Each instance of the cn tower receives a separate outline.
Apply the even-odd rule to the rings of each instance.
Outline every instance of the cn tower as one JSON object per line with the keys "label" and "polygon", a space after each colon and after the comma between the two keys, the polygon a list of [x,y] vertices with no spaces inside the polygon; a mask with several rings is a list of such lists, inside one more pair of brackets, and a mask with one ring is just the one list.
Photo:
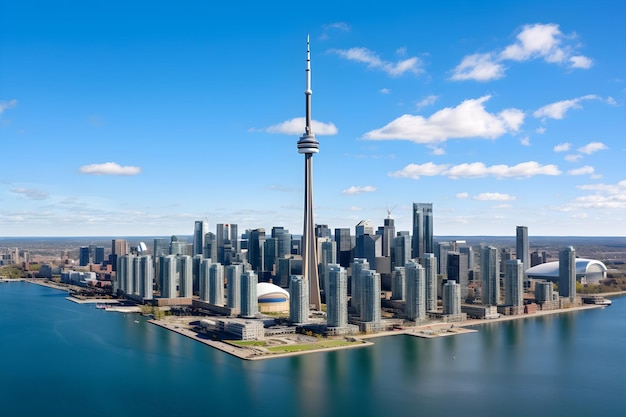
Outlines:
{"label": "cn tower", "polygon": [[312,93],[311,86],[310,50],[309,37],[307,37],[307,52],[306,83],[305,98],[306,102],[305,113],[305,132],[297,143],[298,153],[304,154],[305,159],[304,216],[304,222],[302,256],[303,279],[309,283],[309,304],[313,306],[318,310],[321,310],[321,301],[318,268],[317,248],[315,241],[313,207],[313,191],[312,170],[313,154],[319,153],[319,143],[316,139],[312,131],[311,106],[311,97]]}

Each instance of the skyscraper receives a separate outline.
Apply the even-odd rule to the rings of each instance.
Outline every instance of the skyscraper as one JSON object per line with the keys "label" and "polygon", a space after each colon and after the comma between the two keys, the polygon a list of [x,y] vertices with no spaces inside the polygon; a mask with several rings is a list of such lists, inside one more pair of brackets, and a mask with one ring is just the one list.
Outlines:
{"label": "skyscraper", "polygon": [[224,305],[224,271],[222,265],[214,262],[210,265],[209,270],[209,303],[216,305]]}
{"label": "skyscraper", "polygon": [[351,261],[352,255],[352,240],[349,228],[336,228],[334,238],[337,244],[337,260],[340,265],[345,268],[349,267]]}
{"label": "skyscraper", "polygon": [[241,304],[240,315],[243,317],[254,317],[258,312],[258,303],[257,290],[258,278],[255,272],[248,270],[241,275]]}
{"label": "skyscraper", "polygon": [[360,315],[363,322],[371,322],[376,323],[380,322],[381,316],[381,279],[380,274],[372,270],[367,269],[365,270],[361,270],[360,273],[362,284],[362,291]]}
{"label": "skyscraper", "polygon": [[530,266],[529,248],[528,235],[528,230],[526,226],[516,226],[516,258],[522,261],[524,273]]}
{"label": "skyscraper", "polygon": [[494,246],[481,247],[481,254],[480,259],[482,283],[482,303],[486,305],[497,306],[500,302],[500,292],[499,277],[498,250]]}
{"label": "skyscraper", "polygon": [[406,284],[406,274],[405,267],[395,267],[393,273],[391,283],[391,289],[392,293],[391,300],[403,301],[405,300]]}
{"label": "skyscraper", "polygon": [[140,295],[144,300],[149,300],[153,299],[153,293],[154,271],[153,263],[151,255],[144,255],[139,258],[140,293],[139,291]]}
{"label": "skyscraper", "polygon": [[311,97],[312,93],[311,86],[310,51],[308,36],[307,39],[307,53],[306,84],[305,97],[306,101],[305,114],[305,132],[301,137],[297,144],[298,152],[304,154],[305,160],[304,227],[302,241],[303,278],[308,285],[310,293],[309,301],[317,310],[321,309],[321,300],[317,264],[318,266],[315,239],[315,227],[313,209],[313,185],[312,170],[313,154],[319,153],[319,143],[316,139],[312,129],[311,104]]}
{"label": "skyscraper", "polygon": [[195,221],[194,227],[193,242],[193,255],[202,254],[205,243],[205,235],[208,231],[208,225],[206,221],[202,220],[200,221]]}
{"label": "skyscraper", "polygon": [[432,203],[413,203],[413,225],[412,248],[412,258],[419,258],[425,253],[434,253],[433,232],[433,207]]}
{"label": "skyscraper", "polygon": [[510,306],[519,307],[523,307],[523,280],[524,276],[523,265],[519,259],[509,260],[506,262],[505,279],[505,305]]}
{"label": "skyscraper", "polygon": [[425,253],[423,257],[420,258],[420,264],[425,268],[426,301],[426,311],[437,311],[437,305],[437,258],[431,253]]}
{"label": "skyscraper", "polygon": [[347,274],[344,268],[337,264],[328,265],[328,288],[326,291],[327,315],[327,327],[345,327],[348,323],[347,298]]}
{"label": "skyscraper", "polygon": [[240,264],[232,264],[226,267],[227,293],[227,306],[233,308],[240,309],[241,305],[241,276],[243,272],[243,266]]}
{"label": "skyscraper", "polygon": [[366,259],[360,258],[355,258],[351,264],[351,300],[350,305],[355,309],[357,313],[360,313],[362,294],[362,287],[363,289],[361,271],[370,268],[370,266]]}
{"label": "skyscraper", "polygon": [[425,270],[421,265],[414,261],[408,261],[405,267],[406,275],[406,283],[405,312],[409,320],[419,321],[426,318],[426,313],[425,292],[426,288],[425,281]]}
{"label": "skyscraper", "polygon": [[175,259],[177,260],[179,275],[179,296],[182,297],[188,298],[193,296],[193,267],[192,258],[187,255],[180,255]]}
{"label": "skyscraper", "polygon": [[210,285],[210,266],[213,262],[209,259],[206,258],[201,261],[199,269],[199,296],[200,300],[208,302],[209,301]]}
{"label": "skyscraper", "polygon": [[447,281],[443,286],[443,315],[457,315],[461,313],[461,294],[460,285],[455,281]]}
{"label": "skyscraper", "polygon": [[576,256],[575,249],[571,246],[559,250],[559,285],[558,283],[559,295],[562,297],[567,297],[573,300],[576,296]]}
{"label": "skyscraper", "polygon": [[308,289],[305,281],[302,276],[296,275],[291,275],[289,282],[289,291],[290,295],[289,306],[289,318],[292,323],[306,323],[308,320],[309,305],[308,298]]}
{"label": "skyscraper", "polygon": [[457,252],[448,252],[447,257],[447,276],[448,280],[454,280],[460,285],[461,297],[464,301],[468,297],[469,289],[469,274],[467,266],[467,255]]}

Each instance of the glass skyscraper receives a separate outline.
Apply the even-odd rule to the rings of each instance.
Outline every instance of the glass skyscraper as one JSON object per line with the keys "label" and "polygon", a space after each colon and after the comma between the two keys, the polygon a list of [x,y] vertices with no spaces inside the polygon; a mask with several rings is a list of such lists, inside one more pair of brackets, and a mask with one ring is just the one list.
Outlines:
{"label": "glass skyscraper", "polygon": [[434,253],[433,230],[433,207],[432,203],[413,203],[413,224],[412,247],[412,258],[415,259],[421,257],[425,253]]}

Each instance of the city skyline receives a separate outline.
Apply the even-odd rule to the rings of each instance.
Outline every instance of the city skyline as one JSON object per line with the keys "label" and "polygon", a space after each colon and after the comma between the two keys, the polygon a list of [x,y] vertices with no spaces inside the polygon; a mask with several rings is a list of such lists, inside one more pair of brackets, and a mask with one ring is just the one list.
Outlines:
{"label": "city skyline", "polygon": [[526,225],[530,236],[619,236],[626,217],[626,176],[624,172],[625,94],[624,55],[612,45],[626,34],[620,19],[626,6],[614,0],[587,6],[562,1],[472,5],[448,2],[438,4],[388,3],[382,11],[357,10],[348,5],[317,3],[308,7],[306,25],[302,24],[303,9],[296,5],[190,5],[176,9],[145,1],[128,8],[114,1],[102,7],[70,1],[58,6],[36,1],[3,4],[0,24],[0,143],[6,151],[0,171],[0,235],[5,236],[148,236],[191,235],[195,221],[207,220],[210,231],[218,224],[237,223],[242,230],[279,225],[293,231],[302,230],[302,202],[301,158],[293,152],[293,143],[304,131],[302,112],[302,40],[310,32],[316,97],[313,126],[322,150],[315,160],[315,223],[352,230],[364,218],[381,225],[390,210],[397,231],[412,230],[412,202],[431,202],[436,212],[433,235],[479,235],[512,236],[516,225]]}

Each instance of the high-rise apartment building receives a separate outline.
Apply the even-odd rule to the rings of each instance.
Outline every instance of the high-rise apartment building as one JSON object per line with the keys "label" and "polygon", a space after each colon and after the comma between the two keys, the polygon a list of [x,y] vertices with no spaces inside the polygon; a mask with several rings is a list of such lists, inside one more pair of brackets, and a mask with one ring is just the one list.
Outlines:
{"label": "high-rise apartment building", "polygon": [[347,274],[344,268],[337,264],[332,264],[328,266],[328,287],[326,293],[327,317],[327,327],[346,327],[348,323],[347,296]]}
{"label": "high-rise apartment building", "polygon": [[290,292],[289,311],[290,315],[289,318],[292,323],[305,323],[308,321],[309,305],[309,293],[307,284],[302,276],[292,275],[289,281],[289,294]]}
{"label": "high-rise apartment building", "polygon": [[506,264],[504,284],[505,290],[505,305],[516,307],[523,307],[523,282],[524,276],[523,265],[520,259],[516,259],[514,260],[508,260]]}
{"label": "high-rise apartment building", "polygon": [[391,288],[392,294],[391,299],[398,301],[405,301],[406,285],[406,274],[405,267],[395,267],[392,275],[391,284]]}
{"label": "high-rise apartment building", "polygon": [[139,295],[145,300],[153,300],[154,269],[152,257],[149,255],[142,255],[139,259],[139,266],[140,288]]}
{"label": "high-rise apartment building", "polygon": [[421,264],[414,261],[410,261],[405,265],[406,277],[406,286],[405,309],[405,313],[410,320],[419,321],[426,318],[426,293],[425,271]]}
{"label": "high-rise apartment building", "polygon": [[189,298],[193,296],[193,265],[191,256],[185,255],[179,255],[176,259],[178,265],[179,285],[179,296],[182,297]]}
{"label": "high-rise apartment building", "polygon": [[379,323],[381,318],[381,279],[380,274],[372,270],[366,269],[360,271],[362,286],[362,290],[360,314],[361,320],[365,322]]}
{"label": "high-rise apartment building", "polygon": [[243,264],[231,264],[226,267],[227,293],[227,306],[232,308],[239,309],[241,308],[241,276],[243,273]]}
{"label": "high-rise apartment building", "polygon": [[176,298],[177,296],[178,277],[179,273],[178,268],[178,263],[175,255],[169,255],[161,258],[161,267],[162,279],[163,283],[161,289],[161,298]]}
{"label": "high-rise apartment building", "polygon": [[258,302],[257,291],[258,277],[254,271],[248,270],[241,275],[241,304],[240,315],[243,317],[254,317],[258,312]]}
{"label": "high-rise apartment building", "polygon": [[449,281],[454,280],[460,285],[461,297],[464,301],[468,297],[469,289],[469,272],[467,266],[467,255],[457,252],[448,252],[447,257],[447,277]]}
{"label": "high-rise apartment building", "polygon": [[500,303],[500,285],[499,283],[500,269],[498,261],[498,249],[492,246],[481,247],[480,257],[480,261],[482,284],[482,289],[481,293],[482,297],[482,301],[483,305],[496,306]]}
{"label": "high-rise apartment building", "polygon": [[214,262],[209,267],[209,303],[220,306],[224,305],[224,271],[222,265]]}
{"label": "high-rise apartment building", "polygon": [[432,203],[413,203],[413,224],[412,247],[412,258],[415,259],[421,257],[425,253],[434,253],[433,228],[433,207]]}
{"label": "high-rise apartment building", "polygon": [[209,302],[210,286],[210,267],[212,263],[211,259],[203,258],[200,264],[199,271],[199,296],[200,300],[204,301]]}
{"label": "high-rise apartment building", "polygon": [[350,268],[351,272],[351,299],[350,304],[356,311],[358,315],[360,312],[362,296],[362,288],[363,288],[361,272],[363,270],[369,269],[370,265],[366,259],[360,258],[354,258]]}
{"label": "high-rise apartment building", "polygon": [[461,292],[460,285],[456,281],[452,281],[448,280],[443,286],[443,315],[456,315],[461,314]]}
{"label": "high-rise apartment building", "polygon": [[426,311],[437,311],[437,305],[437,258],[431,253],[425,253],[419,260],[425,271],[425,275]]}

